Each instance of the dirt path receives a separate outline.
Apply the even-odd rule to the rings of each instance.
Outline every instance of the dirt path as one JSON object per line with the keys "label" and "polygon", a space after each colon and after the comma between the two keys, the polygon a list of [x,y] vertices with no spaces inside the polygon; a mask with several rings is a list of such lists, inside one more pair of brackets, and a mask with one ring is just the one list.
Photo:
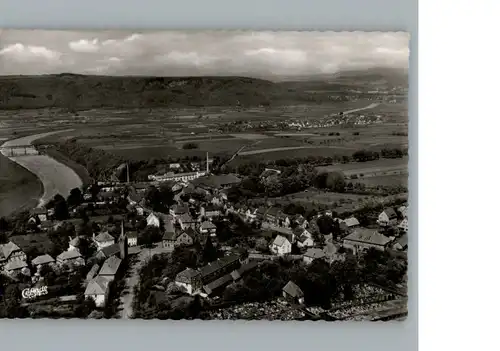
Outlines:
{"label": "dirt path", "polygon": [[171,249],[167,249],[163,248],[160,245],[156,247],[151,249],[143,248],[137,255],[134,262],[130,267],[127,273],[131,275],[125,278],[125,287],[120,297],[121,319],[129,319],[133,317],[133,313],[134,288],[139,282],[139,270],[143,263],[156,254],[167,253],[172,251]]}

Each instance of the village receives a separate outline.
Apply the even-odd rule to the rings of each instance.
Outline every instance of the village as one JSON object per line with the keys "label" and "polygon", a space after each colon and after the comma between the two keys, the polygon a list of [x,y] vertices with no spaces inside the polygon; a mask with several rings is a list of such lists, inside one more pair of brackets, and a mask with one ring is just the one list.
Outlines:
{"label": "village", "polygon": [[[357,216],[336,217],[335,208],[315,213],[287,213],[284,208],[273,206],[254,207],[230,201],[228,194],[242,182],[242,177],[234,174],[211,174],[207,155],[206,170],[175,174],[179,164],[171,165],[172,172],[162,175],[151,175],[148,182],[98,182],[85,189],[74,189],[66,200],[60,194],[48,203],[12,220],[3,219],[0,226],[3,242],[0,246],[0,265],[5,309],[4,314],[10,317],[80,316],[90,318],[123,318],[308,319],[330,318],[334,320],[366,315],[368,319],[402,317],[406,312],[406,272],[408,241],[408,205],[404,203],[383,208],[370,224],[362,226]],[[308,277],[313,274],[337,277],[334,283],[317,282]],[[387,281],[377,264],[392,266],[395,261],[400,269],[382,267],[389,272]],[[351,269],[354,264],[362,274],[345,278]],[[279,279],[266,276],[270,273],[279,275]],[[396,305],[383,306],[396,301]]]}

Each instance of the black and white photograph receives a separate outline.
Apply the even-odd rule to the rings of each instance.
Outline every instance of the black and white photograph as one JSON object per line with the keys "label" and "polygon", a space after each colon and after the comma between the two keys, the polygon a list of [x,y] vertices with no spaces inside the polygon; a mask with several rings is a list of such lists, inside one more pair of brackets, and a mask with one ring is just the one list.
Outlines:
{"label": "black and white photograph", "polygon": [[410,36],[407,32],[196,30],[189,31],[71,30],[36,30],[4,29],[0,31],[0,318],[158,319],[167,320],[364,321],[402,321],[408,318],[408,246],[410,205],[408,201],[408,81]]}

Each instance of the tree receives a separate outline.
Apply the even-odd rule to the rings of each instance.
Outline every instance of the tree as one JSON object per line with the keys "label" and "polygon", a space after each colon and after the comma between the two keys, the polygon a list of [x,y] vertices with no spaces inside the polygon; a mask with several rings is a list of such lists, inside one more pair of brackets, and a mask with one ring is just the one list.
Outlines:
{"label": "tree", "polygon": [[65,199],[59,194],[58,194],[54,196],[54,216],[56,220],[64,220],[69,218],[69,213],[67,204]]}
{"label": "tree", "polygon": [[205,245],[203,250],[202,259],[205,264],[213,261],[217,259],[217,251],[215,247],[213,245],[210,235],[208,235]]}
{"label": "tree", "polygon": [[140,245],[145,245],[151,248],[153,244],[161,240],[162,236],[161,237],[160,229],[154,226],[147,226],[143,231],[139,233],[139,235],[138,240]]}
{"label": "tree", "polygon": [[183,149],[187,149],[185,150],[192,149],[198,149],[199,147],[200,146],[196,143],[192,142],[188,142],[183,145]]}
{"label": "tree", "polygon": [[320,233],[324,235],[328,235],[333,232],[334,221],[332,217],[328,216],[322,216],[317,219],[317,223],[319,230]]}
{"label": "tree", "polygon": [[344,175],[338,172],[330,172],[326,177],[325,184],[326,188],[328,188],[335,192],[339,192],[341,193],[345,191],[345,180]]}
{"label": "tree", "polygon": [[5,217],[0,217],[0,233],[5,232],[9,230],[9,224]]}
{"label": "tree", "polygon": [[67,199],[67,204],[70,209],[79,205],[83,202],[83,195],[80,189],[78,188],[73,188],[70,192],[70,193]]}

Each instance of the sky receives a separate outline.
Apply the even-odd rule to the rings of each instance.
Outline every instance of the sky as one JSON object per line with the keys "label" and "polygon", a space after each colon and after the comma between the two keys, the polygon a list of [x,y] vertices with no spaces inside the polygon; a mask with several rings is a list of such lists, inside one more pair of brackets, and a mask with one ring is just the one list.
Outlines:
{"label": "sky", "polygon": [[269,76],[291,76],[335,73],[343,70],[364,69],[375,67],[408,68],[409,54],[409,34],[404,32],[325,32],[253,31],[160,31],[152,32],[108,31],[6,30],[0,30],[0,75],[36,75],[58,73],[109,75],[154,75],[165,76],[238,75],[258,77]]}

